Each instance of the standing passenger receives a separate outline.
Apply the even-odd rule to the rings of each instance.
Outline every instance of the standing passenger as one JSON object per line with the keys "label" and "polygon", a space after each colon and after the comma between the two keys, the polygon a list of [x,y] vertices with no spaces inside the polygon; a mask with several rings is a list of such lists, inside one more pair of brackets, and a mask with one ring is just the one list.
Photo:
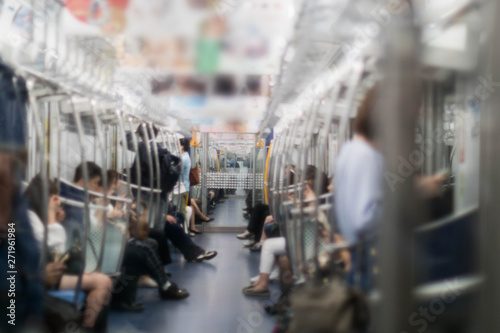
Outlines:
{"label": "standing passenger", "polygon": [[341,150],[338,159],[335,176],[335,208],[337,216],[337,222],[341,235],[352,247],[351,254],[353,265],[348,278],[350,283],[354,284],[354,277],[359,273],[362,291],[369,291],[373,286],[373,271],[370,245],[373,241],[374,231],[381,214],[383,195],[383,184],[384,160],[375,142],[373,112],[376,100],[376,88],[372,88],[366,95],[358,111],[354,126],[355,135],[353,139],[345,144]]}

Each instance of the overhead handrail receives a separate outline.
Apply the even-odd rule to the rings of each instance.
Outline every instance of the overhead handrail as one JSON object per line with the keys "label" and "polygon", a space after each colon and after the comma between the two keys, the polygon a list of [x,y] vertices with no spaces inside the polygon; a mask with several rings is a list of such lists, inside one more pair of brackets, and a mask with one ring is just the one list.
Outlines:
{"label": "overhead handrail", "polygon": [[[86,208],[85,203],[83,202],[71,199],[61,196],[59,196],[61,203],[71,206],[79,208]],[[108,210],[108,207],[91,203],[87,206],[92,209],[106,211]]]}
{"label": "overhead handrail", "polygon": [[[142,192],[149,192],[158,193],[162,193],[162,190],[160,189],[155,189],[151,190],[151,188],[150,188],[139,186],[135,184],[130,184],[130,187],[135,189],[139,189]],[[120,180],[122,184],[127,184],[127,182]]]}
{"label": "overhead handrail", "polygon": [[[112,200],[127,203],[133,203],[132,199],[117,196],[107,195],[106,198]],[[83,187],[76,185],[73,183],[61,178],[62,179],[59,179],[60,182],[73,188],[82,191],[86,191]],[[94,196],[99,197],[105,197],[103,193],[97,192],[88,189],[88,193]],[[124,184],[128,184],[126,182],[122,181],[120,181]]]}

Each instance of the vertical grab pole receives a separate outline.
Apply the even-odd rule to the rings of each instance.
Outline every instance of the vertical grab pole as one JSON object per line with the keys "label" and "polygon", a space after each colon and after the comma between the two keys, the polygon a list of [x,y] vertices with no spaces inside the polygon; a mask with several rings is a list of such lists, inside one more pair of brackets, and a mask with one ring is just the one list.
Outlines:
{"label": "vertical grab pole", "polygon": [[[102,173],[102,177],[104,201],[104,207],[108,204],[107,194],[109,186],[107,176],[107,152],[105,151],[105,147],[103,133],[101,123],[98,118],[96,109],[95,108],[95,101],[90,100],[92,116],[93,120],[95,129],[97,136],[97,146],[100,147],[102,161],[103,165],[101,169]],[[107,216],[107,212],[106,209],[103,213],[103,230],[101,245],[101,249],[97,264],[96,270],[100,272],[103,259],[104,251],[105,248],[106,232],[107,229],[105,225]]]}
{"label": "vertical grab pole", "polygon": [[[136,215],[138,220],[140,216],[139,212],[140,212],[139,206],[141,205],[141,170],[140,163],[136,163],[137,182],[137,186],[136,209]],[[139,152],[137,140],[135,133],[131,133],[132,143],[135,154],[135,157],[138,161],[140,157]],[[127,116],[127,119],[130,126],[130,129],[133,130],[133,126],[131,118]],[[135,236],[139,234],[139,223],[136,223],[136,225]],[[131,182],[131,180],[129,177],[129,182]],[[127,144],[128,147],[128,143],[124,143]]]}
{"label": "vertical grab pole", "polygon": [[[74,105],[73,96],[69,96],[69,101],[71,106],[79,140],[80,149],[82,157],[82,166],[84,185],[84,230],[84,235],[82,244],[83,264],[84,269],[86,265],[87,238],[89,234],[90,218],[90,207],[89,184],[89,178],[87,165],[85,162],[86,150],[84,144],[84,133],[82,124],[80,116]],[[73,302],[77,304],[79,292],[81,290],[81,286],[83,274],[83,272],[81,272],[78,277],[77,285],[76,288],[77,292],[75,294]]]}
{"label": "vertical grab pole", "polygon": [[207,182],[208,166],[208,143],[209,133],[202,133],[202,189],[202,211],[204,215],[207,215],[208,211],[207,192],[208,180]]}
{"label": "vertical grab pole", "polygon": [[[156,189],[161,189],[161,174],[159,156],[157,144],[155,136],[152,140],[152,150],[156,172],[155,177],[156,175],[156,184],[155,182]],[[154,221],[158,221],[158,215],[160,204],[161,197],[159,193],[153,192],[152,194],[154,198],[154,211],[153,215]],[[149,129],[151,134],[154,135],[154,127],[152,123],[148,123]],[[157,223],[155,222],[154,227]]]}
{"label": "vertical grab pole", "polygon": [[151,140],[149,130],[147,123],[143,122],[139,125],[143,128],[145,137],[147,142],[145,143],[148,163],[149,180],[150,184],[149,183],[150,191],[149,195],[148,216],[148,221],[150,226],[151,226],[153,215],[153,207],[154,183],[152,177],[154,176],[153,169],[153,159],[152,159],[150,142]]}
{"label": "vertical grab pole", "polygon": [[[500,232],[500,225],[497,220],[500,215],[500,206],[498,202],[500,187],[500,152],[498,145],[500,134],[498,130],[498,125],[500,121],[500,115],[498,108],[500,97],[499,91],[493,91],[491,97],[484,100],[484,107],[481,111],[480,120],[481,131],[480,138],[480,207],[480,225],[480,269],[485,281],[481,289],[480,306],[478,313],[478,332],[492,333],[498,331],[499,323],[498,310],[500,303],[500,267],[497,257],[500,246],[498,239]],[[482,69],[483,75],[490,75],[492,82],[497,82],[500,75],[500,65],[497,59],[500,55],[500,44],[497,38],[492,38],[487,45],[489,46],[488,54],[489,64]],[[492,26],[488,35],[496,37],[500,31],[500,22],[496,19],[500,12],[500,1],[490,1],[483,11],[489,15],[489,21]]]}
{"label": "vertical grab pole", "polygon": [[253,159],[252,164],[252,207],[255,207],[256,203],[256,171],[257,151],[257,145],[258,137],[256,133],[254,136]]}
{"label": "vertical grab pole", "polygon": [[[44,266],[47,261],[48,249],[48,220],[47,212],[48,204],[48,190],[47,167],[45,151],[45,137],[42,117],[39,110],[37,101],[33,94],[29,93],[29,97],[31,106],[33,127],[35,128],[35,134],[37,142],[36,152],[37,160],[39,164],[42,184],[42,197],[40,198],[42,203],[41,218],[45,226],[44,231],[44,238],[43,247],[44,251],[42,251],[40,261]],[[33,91],[36,82],[33,78],[27,81],[26,86],[29,92]],[[17,78],[12,78],[17,100],[18,98],[20,103],[21,101],[17,87]],[[43,279],[45,274],[45,269],[40,269]]]}
{"label": "vertical grab pole", "polygon": [[[410,6],[404,6],[399,15],[393,17],[393,21],[387,30],[386,51],[382,66],[386,76],[382,85],[376,112],[377,132],[385,158],[387,172],[397,172],[401,158],[408,158],[416,148],[414,138],[415,128],[421,102],[419,87],[420,70],[418,61],[419,29],[415,26],[414,13]],[[378,242],[380,267],[379,284],[381,295],[381,302],[377,310],[377,332],[409,332],[413,330],[410,324],[409,318],[416,308],[412,291],[412,258],[413,230],[418,224],[423,222],[421,202],[416,194],[414,180],[411,176],[402,183],[387,187],[384,202],[384,213],[380,223],[380,230]]]}
{"label": "vertical grab pole", "polygon": [[[126,234],[128,230],[130,214],[130,209],[127,209],[124,216],[124,220],[127,226],[127,229],[123,238],[122,243],[120,254],[120,257],[118,261],[117,270],[119,270],[122,266],[123,259],[125,251],[127,240]],[[125,169],[127,176],[127,188],[128,190],[127,192],[130,196],[132,192],[130,184],[131,177],[131,173],[129,165],[127,162],[127,157],[128,149],[122,145],[123,162],[121,162],[125,165]],[[122,142],[126,144],[126,134],[124,126],[122,117],[120,111],[116,110],[115,112],[118,122],[118,130],[122,138]],[[117,136],[119,135],[117,132]]]}

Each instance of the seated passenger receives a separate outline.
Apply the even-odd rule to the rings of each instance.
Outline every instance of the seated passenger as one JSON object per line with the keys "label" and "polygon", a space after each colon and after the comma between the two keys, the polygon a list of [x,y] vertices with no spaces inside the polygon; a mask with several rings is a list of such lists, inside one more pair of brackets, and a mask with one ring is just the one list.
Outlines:
{"label": "seated passenger", "polygon": [[181,226],[184,222],[184,215],[179,213],[175,216],[168,214],[165,217],[164,231],[167,238],[171,241],[174,246],[180,250],[186,260],[192,262],[199,262],[212,259],[217,255],[217,251],[207,251],[195,244],[190,237],[186,234]]}
{"label": "seated passenger", "polygon": [[[80,232],[81,232],[84,221],[84,212],[83,208],[67,205],[63,205],[66,216],[65,220],[63,221],[63,225],[69,238],[68,241],[70,244],[74,242],[76,238],[81,238]],[[100,167],[93,162],[88,161],[80,163],[75,170],[73,181],[74,186],[84,187],[83,163],[85,163],[87,168],[89,184],[89,190],[97,192],[102,191],[102,172]],[[62,182],[60,182],[60,195],[64,198],[80,202],[84,202],[85,198],[85,191]]]}
{"label": "seated passenger", "polygon": [[[87,292],[86,305],[82,323],[82,327],[93,328],[99,313],[108,304],[112,287],[111,279],[106,275],[99,273],[83,273],[81,284],[81,290]],[[53,261],[66,260],[61,257],[66,247],[66,234],[64,229],[56,219],[60,205],[60,200],[55,182],[49,180],[49,197],[47,211],[47,240],[49,255]],[[25,194],[29,201],[31,209],[28,214],[40,248],[43,248],[44,232],[45,228],[41,218],[42,208],[40,200],[43,192],[41,176],[37,175],[31,182],[25,192]],[[76,289],[78,281],[78,275],[73,275],[63,274],[59,282],[55,287],[60,290],[69,290]]]}
{"label": "seated passenger", "polygon": [[122,274],[127,280],[120,293],[117,294],[113,301],[118,301],[128,305],[128,307],[120,307],[120,310],[142,310],[135,302],[136,291],[139,279],[143,275],[148,275],[157,283],[160,297],[163,299],[169,299],[180,300],[188,297],[189,293],[184,289],[179,288],[175,283],[169,281],[160,258],[158,252],[155,242],[148,238],[149,226],[147,219],[148,213],[146,205],[142,203],[143,210],[138,219],[133,209],[130,217],[129,232],[130,238],[126,246],[122,267]]}
{"label": "seated passenger", "polygon": [[200,221],[203,222],[210,222],[214,220],[213,218],[208,217],[204,215],[199,207],[201,207],[202,203],[200,199],[191,199],[190,201],[190,205],[194,211],[195,217],[195,219]]}
{"label": "seated passenger", "polygon": [[[248,296],[261,296],[266,297],[270,295],[268,287],[269,287],[270,275],[275,263],[275,258],[281,256],[286,256],[286,241],[284,237],[273,238],[268,239],[263,243],[261,255],[261,260],[259,270],[260,274],[258,280],[251,285],[243,289],[243,293]],[[328,255],[321,249],[323,244],[331,243],[331,228],[325,213],[320,210],[317,219],[317,227],[320,235],[320,239],[318,260],[321,264],[325,265],[328,260],[323,258]],[[306,181],[304,195],[305,200],[311,200],[310,205],[316,204],[312,199],[317,198],[314,191],[315,187],[317,169],[313,166],[309,166],[306,170]],[[350,271],[350,260],[349,251],[341,251],[341,257],[345,270]],[[322,173],[321,182],[322,187],[320,195],[326,193],[328,184],[326,175]],[[343,240],[337,233],[333,237],[333,241],[341,243]],[[307,261],[313,259],[314,253],[307,254],[307,248],[306,250]],[[308,267],[302,267],[305,271]]]}

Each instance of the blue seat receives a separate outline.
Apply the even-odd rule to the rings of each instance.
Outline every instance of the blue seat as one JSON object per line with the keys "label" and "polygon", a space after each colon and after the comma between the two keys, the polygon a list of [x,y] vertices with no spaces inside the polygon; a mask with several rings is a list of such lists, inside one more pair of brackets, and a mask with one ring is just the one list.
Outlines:
{"label": "blue seat", "polygon": [[[70,303],[73,303],[76,291],[74,290],[58,290],[56,291],[51,291],[47,292],[52,296],[61,299]],[[85,292],[80,292],[78,296],[77,303],[78,309],[82,309],[85,303],[86,296],[87,296]]]}

